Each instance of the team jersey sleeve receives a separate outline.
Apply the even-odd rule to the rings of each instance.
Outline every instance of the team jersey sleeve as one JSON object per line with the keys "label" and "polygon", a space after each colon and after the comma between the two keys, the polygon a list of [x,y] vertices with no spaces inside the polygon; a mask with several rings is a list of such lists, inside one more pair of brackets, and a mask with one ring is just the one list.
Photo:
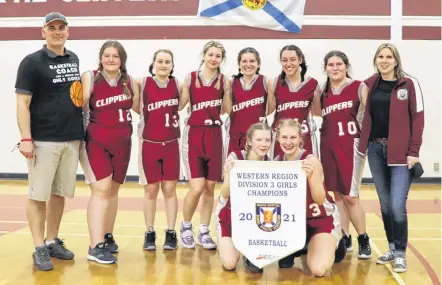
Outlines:
{"label": "team jersey sleeve", "polygon": [[184,80],[184,85],[188,87],[189,88],[190,88],[191,80],[191,73],[190,73],[188,74],[187,74]]}
{"label": "team jersey sleeve", "polygon": [[362,96],[362,92],[365,86],[367,85],[363,82],[362,81],[358,89],[358,98],[360,103],[357,115],[356,114],[356,119],[358,122],[360,127],[362,127],[363,120],[365,112],[365,106],[362,102],[363,102]]}
{"label": "team jersey sleeve", "polygon": [[264,74],[263,77],[263,84],[265,92],[268,93],[268,89],[267,78]]}
{"label": "team jersey sleeve", "polygon": [[225,74],[222,74],[223,80],[224,92],[228,91],[227,82],[227,80],[229,80]]}
{"label": "team jersey sleeve", "polygon": [[90,93],[91,95],[94,87],[95,80],[93,71],[91,70],[92,71],[88,71],[84,72],[87,73],[90,77]]}
{"label": "team jersey sleeve", "polygon": [[179,90],[180,84],[178,78],[174,77],[174,80],[176,84],[177,90]]}
{"label": "team jersey sleeve", "polygon": [[360,102],[362,102],[362,92],[363,88],[367,86],[364,82],[361,82],[361,83],[358,89],[358,97]]}
{"label": "team jersey sleeve", "polygon": [[21,94],[32,95],[34,91],[38,75],[35,70],[35,64],[30,56],[26,56],[21,62],[18,69],[17,73],[16,84],[15,83],[16,94]]}
{"label": "team jersey sleeve", "polygon": [[278,83],[278,76],[273,79],[272,90],[273,94],[275,94],[276,86]]}

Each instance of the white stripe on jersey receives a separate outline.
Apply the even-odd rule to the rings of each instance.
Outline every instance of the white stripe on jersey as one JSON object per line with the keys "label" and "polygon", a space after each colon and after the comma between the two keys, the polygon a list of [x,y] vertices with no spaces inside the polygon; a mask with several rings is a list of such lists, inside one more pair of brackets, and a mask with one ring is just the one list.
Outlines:
{"label": "white stripe on jersey", "polygon": [[87,142],[83,141],[80,143],[80,147],[79,160],[84,173],[86,183],[89,184],[97,182],[97,180],[95,176],[89,161],[87,153],[87,152],[85,147]]}
{"label": "white stripe on jersey", "polygon": [[354,197],[359,197],[362,179],[364,167],[365,165],[366,156],[359,152],[358,149],[359,142],[359,138],[354,138],[353,151],[353,168],[351,185],[350,189],[349,196]]}
{"label": "white stripe on jersey", "polygon": [[413,82],[415,94],[416,100],[416,112],[420,112],[423,111],[424,108],[423,95],[421,88],[416,78],[412,77],[406,77],[409,78]]}

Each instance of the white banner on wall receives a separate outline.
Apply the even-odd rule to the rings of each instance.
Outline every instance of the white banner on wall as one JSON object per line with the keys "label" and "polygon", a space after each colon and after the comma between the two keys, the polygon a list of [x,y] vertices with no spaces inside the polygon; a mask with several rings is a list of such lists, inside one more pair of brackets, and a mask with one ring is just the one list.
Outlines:
{"label": "white banner on wall", "polygon": [[244,161],[238,160],[231,171],[230,178],[232,230],[232,239],[236,248],[257,267],[262,268],[290,254],[303,248],[306,238],[306,185],[307,179],[305,173],[301,170],[301,161]]}

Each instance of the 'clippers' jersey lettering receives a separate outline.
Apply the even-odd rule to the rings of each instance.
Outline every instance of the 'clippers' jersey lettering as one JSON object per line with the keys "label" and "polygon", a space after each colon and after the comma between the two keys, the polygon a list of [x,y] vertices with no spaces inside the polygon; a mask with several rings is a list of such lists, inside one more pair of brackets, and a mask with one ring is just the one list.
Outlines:
{"label": "'clippers' jersey lettering", "polygon": [[[216,125],[221,125],[222,123],[220,115],[224,92],[224,75],[222,74],[218,75],[209,86],[205,86],[198,73],[196,72],[192,72],[190,78],[191,80],[189,89],[190,93],[191,114],[187,122],[188,125],[193,126]],[[215,88],[219,80],[219,89]],[[199,87],[195,84],[198,79]]]}
{"label": "'clippers' jersey lettering", "polygon": [[340,91],[334,93],[330,87],[327,93],[322,95],[321,102],[321,112],[323,117],[323,121],[321,129],[321,136],[330,140],[334,139],[337,137],[342,138],[344,137],[355,138],[359,137],[361,127],[359,120],[363,114],[361,113],[365,110],[359,110],[360,102],[360,91],[363,83],[356,81],[350,81],[343,86],[342,86]]}
{"label": "'clippers' jersey lettering", "polygon": [[179,118],[178,108],[179,102],[179,95],[178,84],[175,78],[171,78],[163,85],[154,78],[152,77],[146,77],[143,81],[144,89],[142,85],[141,99],[142,105],[142,114],[140,120],[140,125],[141,137],[146,140],[158,142],[173,140],[180,137]]}
{"label": "'clippers' jersey lettering", "polygon": [[[132,120],[130,108],[132,108],[133,98],[132,83],[130,77],[128,79],[127,85],[131,95],[125,94],[125,89],[120,79],[114,84],[110,84],[103,74],[101,74],[99,80],[93,83],[93,87],[89,101],[90,115],[90,123],[99,125],[103,127],[112,128],[131,127]],[[96,77],[97,71],[93,72],[92,80]]]}
{"label": "'clippers' jersey lettering", "polygon": [[248,91],[242,85],[241,79],[234,79],[232,83],[232,100],[233,106],[232,111],[230,114],[230,128],[229,132],[231,136],[239,136],[246,133],[251,124],[265,121],[266,117],[265,113],[266,109],[267,93],[265,86],[265,77],[262,75],[258,75],[252,86]]}
{"label": "'clippers' jersey lettering", "polygon": [[316,79],[309,77],[307,78],[292,90],[291,91],[288,81],[284,86],[280,82],[280,75],[276,80],[275,92],[276,104],[276,108],[275,119],[272,127],[275,128],[281,119],[297,119],[302,124],[303,134],[311,134],[311,128],[308,122],[308,118],[315,91],[318,87],[318,83]]}

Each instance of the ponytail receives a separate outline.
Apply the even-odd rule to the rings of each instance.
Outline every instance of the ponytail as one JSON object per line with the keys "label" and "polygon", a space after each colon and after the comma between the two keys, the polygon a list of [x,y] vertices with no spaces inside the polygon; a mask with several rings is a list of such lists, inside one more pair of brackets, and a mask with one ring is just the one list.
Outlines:
{"label": "ponytail", "polygon": [[151,63],[149,67],[149,72],[152,76],[153,78],[155,75],[155,73],[153,71],[153,63]]}
{"label": "ponytail", "polygon": [[301,69],[302,67],[301,74],[301,82],[304,82],[305,78],[305,75],[307,71],[307,66],[305,60],[305,58],[303,58],[303,60],[301,64],[300,65]]}

